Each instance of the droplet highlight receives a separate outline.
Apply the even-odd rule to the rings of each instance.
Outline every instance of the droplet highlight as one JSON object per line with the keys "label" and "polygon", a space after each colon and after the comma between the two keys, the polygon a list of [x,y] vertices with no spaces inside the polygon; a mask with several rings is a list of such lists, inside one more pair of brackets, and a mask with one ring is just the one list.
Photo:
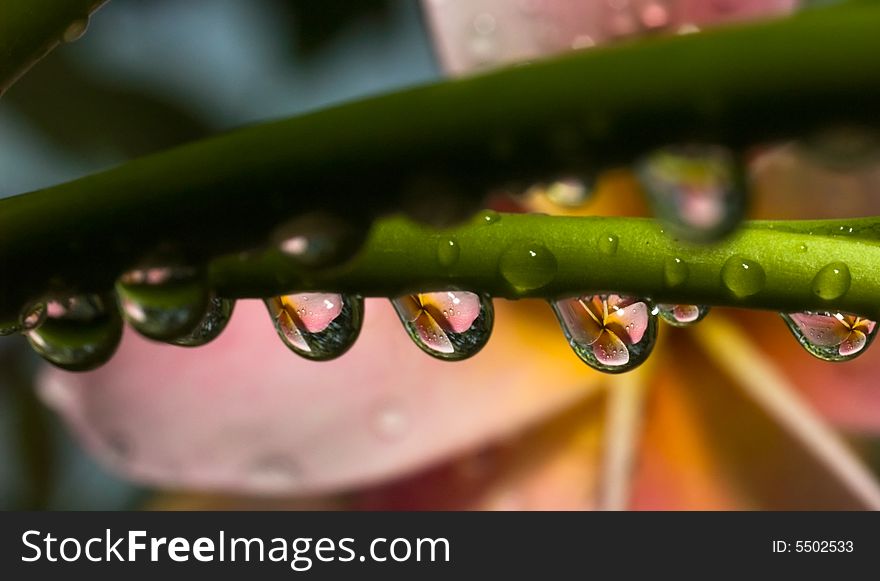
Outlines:
{"label": "droplet highlight", "polygon": [[764,269],[756,262],[736,255],[729,258],[722,267],[721,277],[724,285],[734,297],[742,299],[756,294],[763,289],[766,281],[766,275]]}
{"label": "droplet highlight", "polygon": [[128,323],[139,333],[148,338],[161,341],[169,341],[192,334],[203,319],[208,307],[210,291],[202,275],[197,269],[189,267],[166,266],[135,269],[122,275],[117,284],[117,290],[123,315]]}
{"label": "droplet highlight", "polygon": [[558,266],[556,258],[546,247],[539,243],[523,243],[517,242],[506,248],[499,261],[499,267],[501,275],[516,292],[527,292],[542,288],[551,282],[557,273]]}
{"label": "droplet highlight", "polygon": [[172,344],[185,347],[197,347],[205,345],[217,338],[223,331],[231,318],[235,304],[235,300],[213,297],[209,301],[208,310],[193,332],[188,335],[172,340]]}
{"label": "droplet highlight", "polygon": [[618,249],[619,244],[619,240],[617,236],[612,234],[604,234],[599,239],[598,246],[601,253],[610,256],[615,255]]}
{"label": "droplet highlight", "polygon": [[355,342],[360,332],[363,318],[363,300],[361,296],[330,293],[301,293],[279,296],[265,300],[277,332],[285,345],[298,355],[316,361],[324,361],[336,358],[344,354]]}
{"label": "droplet highlight", "polygon": [[745,213],[746,199],[740,167],[731,151],[724,147],[711,145],[686,145],[664,147],[646,156],[639,164],[638,175],[657,216],[678,236],[693,242],[708,242],[720,239],[733,231],[742,220]]}
{"label": "droplet highlight", "polygon": [[646,300],[613,294],[602,294],[567,298],[550,303],[571,346],[580,359],[593,368],[606,373],[622,373],[633,369],[644,362],[653,350],[657,335],[657,318]]}
{"label": "droplet highlight", "polygon": [[113,293],[97,295],[81,295],[64,299],[57,299],[47,302],[45,319],[39,327],[26,333],[26,337],[33,348],[41,357],[58,367],[71,371],[87,371],[98,367],[108,361],[116,351],[122,335],[122,322]]}
{"label": "droplet highlight", "polygon": [[837,312],[820,312],[806,311],[798,313],[780,313],[783,319],[794,336],[807,352],[820,359],[833,362],[849,361],[864,352],[873,341],[877,328],[877,322],[859,316]]}
{"label": "droplet highlight", "polygon": [[841,262],[833,262],[828,264],[819,271],[812,280],[811,287],[813,293],[817,296],[824,300],[829,301],[841,298],[848,292],[851,284],[851,275],[848,266]]}
{"label": "droplet highlight", "polygon": [[662,320],[671,325],[677,327],[688,327],[694,325],[703,319],[709,312],[709,307],[698,305],[670,304],[660,304],[658,307],[658,314]]}
{"label": "droplet highlight", "polygon": [[494,310],[491,299],[487,296],[465,291],[442,291],[407,295],[392,299],[392,303],[408,334],[418,347],[428,354],[441,360],[458,361],[472,357],[484,347],[490,337],[494,321]]}

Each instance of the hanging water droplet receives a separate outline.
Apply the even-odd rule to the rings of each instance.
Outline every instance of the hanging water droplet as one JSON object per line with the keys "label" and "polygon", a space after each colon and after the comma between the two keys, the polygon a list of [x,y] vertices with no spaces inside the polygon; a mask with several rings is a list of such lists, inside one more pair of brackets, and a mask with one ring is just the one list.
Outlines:
{"label": "hanging water droplet", "polygon": [[45,320],[39,327],[26,333],[29,342],[36,352],[49,362],[63,369],[71,371],[86,371],[96,368],[110,359],[118,346],[122,332],[122,321],[112,293],[97,295],[82,295],[60,300],[52,300],[47,303]]}
{"label": "hanging water droplet", "polygon": [[481,350],[489,339],[494,321],[494,311],[491,299],[487,296],[464,291],[444,291],[406,295],[391,300],[407,332],[417,346],[430,355],[442,360],[457,361],[469,358]]}
{"label": "hanging water droplet", "polygon": [[88,17],[77,19],[70,23],[63,33],[62,36],[62,41],[68,43],[74,42],[82,37],[88,28],[89,20]]}
{"label": "hanging water droplet", "polygon": [[851,275],[848,266],[841,262],[832,262],[821,269],[815,276],[812,281],[812,292],[822,299],[829,301],[841,298],[846,294],[850,287],[851,283]]}
{"label": "hanging water droplet", "polygon": [[556,257],[545,247],[541,244],[536,242],[529,243],[515,242],[506,249],[499,260],[499,266],[500,272],[504,279],[518,292],[526,292],[538,289],[545,286],[552,281],[556,274],[558,267]]}
{"label": "hanging water droplet", "polygon": [[620,373],[631,370],[645,361],[653,349],[657,334],[657,319],[646,300],[612,294],[603,294],[562,299],[551,303],[567,339],[575,352],[582,360],[595,369],[608,373]]}
{"label": "hanging water droplet", "polygon": [[678,287],[686,282],[689,276],[689,269],[688,264],[679,258],[668,258],[664,264],[664,281],[667,287],[672,288]]}
{"label": "hanging water droplet", "polygon": [[227,325],[234,309],[235,301],[231,299],[212,297],[209,302],[207,311],[195,330],[187,336],[177,338],[170,342],[176,345],[187,347],[195,347],[202,346],[212,341],[220,335]]}
{"label": "hanging water droplet", "polygon": [[822,360],[837,362],[851,360],[866,350],[873,340],[877,327],[876,322],[859,316],[835,312],[818,312],[807,311],[798,313],[780,313],[791,332],[808,353]]}
{"label": "hanging water droplet", "polygon": [[353,220],[348,220],[338,215],[322,211],[317,211],[294,217],[274,230],[272,238],[277,247],[287,256],[294,260],[300,265],[307,268],[325,267],[340,264],[352,258],[362,246],[368,231],[368,224]]}
{"label": "hanging water droplet", "polygon": [[438,242],[437,251],[437,258],[440,265],[447,268],[454,266],[458,262],[460,255],[460,246],[454,238],[443,238]]}
{"label": "hanging water droplet", "polygon": [[754,261],[736,255],[729,258],[722,267],[721,275],[723,284],[737,298],[745,298],[756,294],[763,289],[766,281],[766,275],[761,265]]}
{"label": "hanging water droplet", "polygon": [[22,331],[25,332],[33,330],[39,327],[45,320],[47,312],[47,306],[45,302],[37,302],[31,304],[23,310],[20,316],[20,322],[19,326]]}
{"label": "hanging water droplet", "polygon": [[308,359],[319,361],[334,359],[344,354],[354,343],[360,333],[363,316],[363,300],[360,296],[329,293],[301,293],[280,296],[265,300],[277,331],[283,342],[294,352]]}
{"label": "hanging water droplet", "polygon": [[664,321],[673,326],[680,327],[688,327],[697,323],[703,319],[709,312],[709,307],[697,305],[667,304],[660,304],[658,307],[658,314]]}
{"label": "hanging water droplet", "polygon": [[122,275],[117,284],[117,288],[124,317],[136,331],[148,338],[161,341],[170,341],[193,333],[202,320],[208,307],[210,291],[201,273],[194,268],[173,266],[134,269]]}
{"label": "hanging water droplet", "polygon": [[616,235],[608,234],[604,234],[599,238],[598,245],[600,252],[611,257],[616,254],[619,244],[619,240]]}
{"label": "hanging water droplet", "polygon": [[746,200],[741,171],[732,152],[722,146],[698,145],[672,146],[659,149],[645,157],[639,164],[638,174],[655,212],[677,235],[690,241],[705,242],[716,240],[732,232],[744,217]]}

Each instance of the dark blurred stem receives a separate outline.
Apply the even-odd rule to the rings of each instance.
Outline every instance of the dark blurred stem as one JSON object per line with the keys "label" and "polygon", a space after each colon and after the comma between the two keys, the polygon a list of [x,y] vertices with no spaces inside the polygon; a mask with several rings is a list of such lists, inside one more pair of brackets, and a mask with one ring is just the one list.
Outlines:
{"label": "dark blurred stem", "polygon": [[79,27],[87,23],[90,14],[107,0],[3,0],[0,4],[0,96],[32,66],[58,45],[66,40],[74,40]]}

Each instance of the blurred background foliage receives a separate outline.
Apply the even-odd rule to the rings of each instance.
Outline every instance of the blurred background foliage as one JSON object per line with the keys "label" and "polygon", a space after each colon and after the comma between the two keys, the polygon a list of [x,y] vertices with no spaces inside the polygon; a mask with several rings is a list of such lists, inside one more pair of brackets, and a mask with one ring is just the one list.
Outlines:
{"label": "blurred background foliage", "polygon": [[[17,83],[0,102],[0,198],[79,177],[136,156],[160,150],[218,131],[267,118],[286,116],[333,103],[438,78],[440,74],[417,3],[406,0],[189,0],[112,0],[93,17],[88,33],[80,40],[53,52]],[[33,379],[38,362],[24,342],[0,341],[0,509],[117,509],[141,505],[150,493],[108,474],[82,451],[56,417],[34,396]]]}

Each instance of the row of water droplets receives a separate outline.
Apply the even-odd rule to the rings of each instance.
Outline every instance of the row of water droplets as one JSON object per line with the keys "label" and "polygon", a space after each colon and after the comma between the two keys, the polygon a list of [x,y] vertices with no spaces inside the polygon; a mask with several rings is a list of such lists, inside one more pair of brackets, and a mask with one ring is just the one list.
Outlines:
{"label": "row of water droplets", "polygon": [[[233,311],[234,301],[214,296],[200,270],[185,266],[147,266],[122,274],[113,293],[79,295],[35,303],[24,309],[17,323],[0,329],[0,334],[24,333],[37,353],[57,366],[71,370],[88,370],[108,361],[121,339],[123,317],[143,337],[182,346],[202,346],[220,335]],[[643,159],[638,174],[667,227],[676,235],[694,241],[710,241],[727,234],[740,220],[744,209],[742,181],[733,154],[718,146],[664,147]],[[551,304],[575,353],[589,365],[605,372],[623,372],[645,361],[655,342],[658,317],[675,326],[688,326],[701,320],[709,309],[696,305],[655,305],[648,299],[611,294],[597,294],[555,300]],[[489,341],[494,317],[490,297],[472,292],[453,290],[405,295],[391,301],[408,334],[421,350],[441,360],[462,360],[474,355]],[[344,354],[357,339],[364,318],[362,297],[336,293],[299,293],[265,299],[274,324],[284,343],[297,354],[312,360],[329,360]],[[806,350],[819,358],[836,361],[851,359],[869,346],[876,329],[873,320],[830,311],[783,314],[784,320]],[[336,236],[349,230],[328,216],[298,218],[292,228],[278,233],[277,247],[307,268],[346,261],[359,246],[360,236]],[[557,274],[557,259],[549,249],[537,242],[517,241],[504,250],[497,265],[500,275],[518,294],[536,291],[549,284]],[[732,297],[745,298],[761,292],[767,277],[759,262],[732,255],[721,268],[721,281]],[[850,289],[851,276],[847,265],[836,261],[820,269],[812,283],[813,294],[829,302],[840,298]],[[680,258],[669,258],[663,266],[663,282],[670,290],[685,284],[691,268]],[[440,267],[450,269],[460,261],[461,247],[455,238],[439,237],[435,256]],[[560,199],[572,202],[586,198],[576,182],[559,182],[555,187]],[[621,241],[611,233],[598,238],[598,251],[613,257]],[[478,218],[487,228],[501,222],[501,214],[486,210]]]}

